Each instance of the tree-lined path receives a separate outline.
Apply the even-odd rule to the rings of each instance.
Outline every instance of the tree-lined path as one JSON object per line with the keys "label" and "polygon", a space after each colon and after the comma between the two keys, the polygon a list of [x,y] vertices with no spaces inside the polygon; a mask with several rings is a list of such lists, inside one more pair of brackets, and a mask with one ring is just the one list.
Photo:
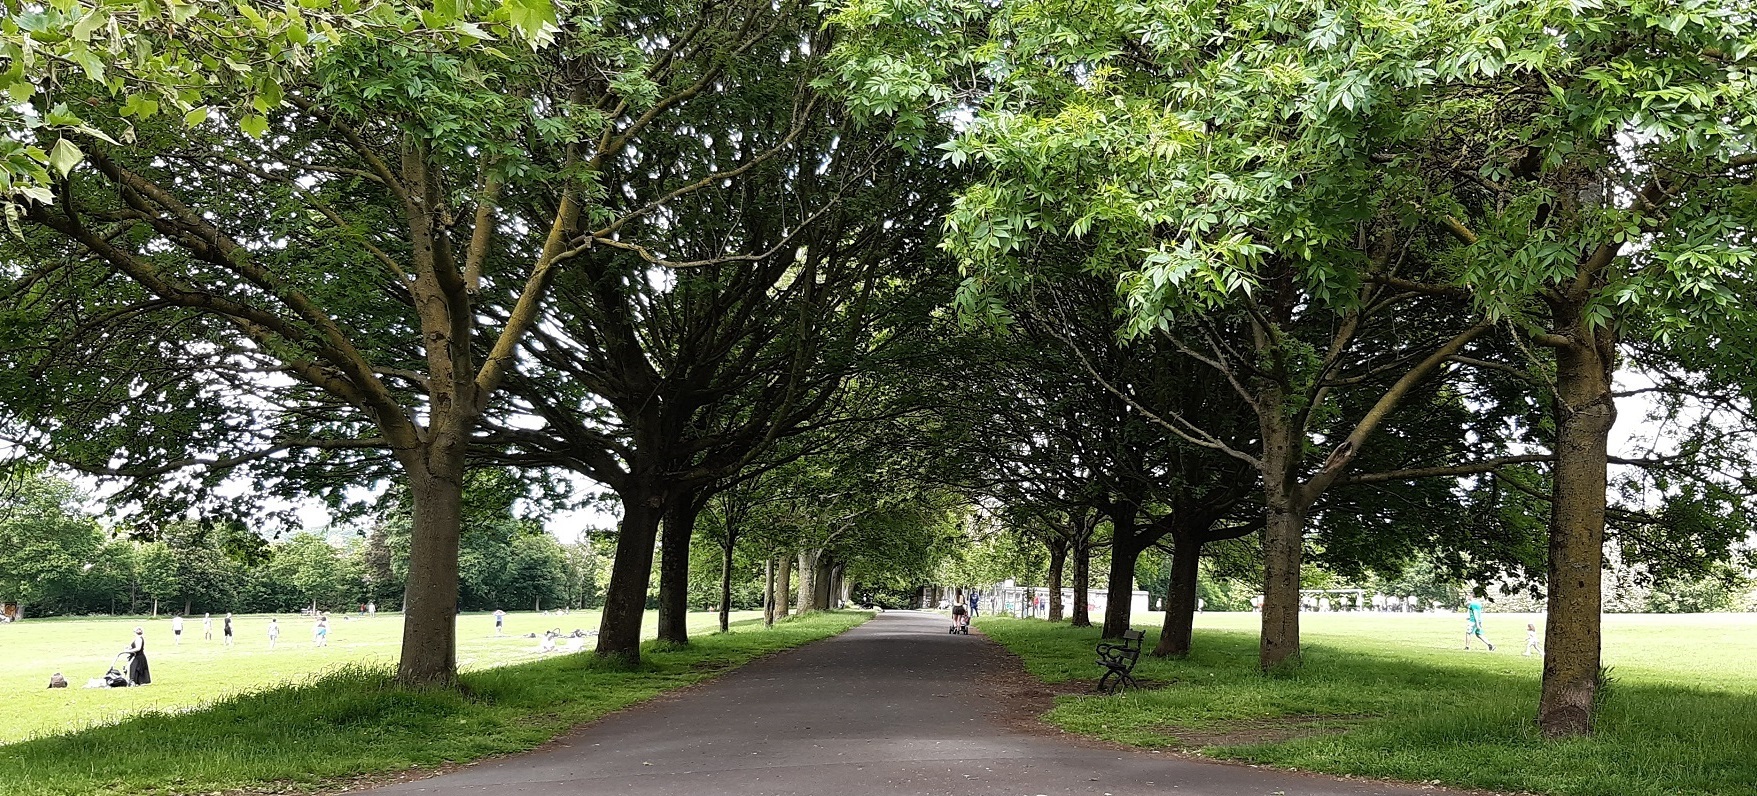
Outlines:
{"label": "tree-lined path", "polygon": [[760,661],[704,686],[604,719],[534,753],[511,757],[449,775],[387,787],[373,792],[389,794],[682,794],[832,794],[840,796],[871,794],[1115,794],[1191,794],[1203,796],[1364,796],[1368,794],[1435,794],[1437,789],[1378,785],[1196,761],[1142,752],[1077,745],[1069,740],[1031,735],[1001,722],[995,680],[983,676],[994,661],[992,643],[981,637],[948,636],[943,617],[915,612],[892,612],[833,639]]}

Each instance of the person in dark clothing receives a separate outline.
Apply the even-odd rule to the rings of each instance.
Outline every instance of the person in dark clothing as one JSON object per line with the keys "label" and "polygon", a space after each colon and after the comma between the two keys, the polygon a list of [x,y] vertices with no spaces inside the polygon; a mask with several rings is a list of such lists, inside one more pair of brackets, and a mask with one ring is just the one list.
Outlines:
{"label": "person in dark clothing", "polygon": [[149,665],[144,648],[144,633],[142,628],[136,627],[134,631],[134,638],[125,652],[129,655],[127,667],[128,682],[132,685],[137,686],[149,684],[151,680]]}

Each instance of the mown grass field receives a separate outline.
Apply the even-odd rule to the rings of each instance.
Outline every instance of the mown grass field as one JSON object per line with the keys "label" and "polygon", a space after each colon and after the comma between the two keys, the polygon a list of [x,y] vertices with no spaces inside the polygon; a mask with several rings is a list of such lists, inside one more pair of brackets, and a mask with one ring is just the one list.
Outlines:
{"label": "mown grass field", "polygon": [[[863,612],[831,612],[791,618],[765,630],[758,619],[741,622],[728,634],[699,635],[685,648],[648,641],[640,666],[628,667],[589,654],[550,655],[526,662],[488,667],[495,660],[517,660],[535,641],[471,638],[475,667],[462,675],[460,689],[410,691],[393,687],[388,668],[361,663],[373,659],[364,648],[344,661],[318,662],[311,669],[325,673],[215,700],[195,700],[178,709],[141,712],[112,723],[0,746],[0,793],[9,796],[115,796],[299,791],[323,788],[528,749],[577,725],[664,692],[706,679],[757,657],[839,633],[871,617]],[[244,672],[258,667],[239,658],[213,662],[209,671]],[[143,697],[158,688],[159,664],[154,662],[154,686],[90,692]],[[514,629],[543,626],[542,617],[529,616]],[[481,617],[465,617],[464,622],[480,638]]]}
{"label": "mown grass field", "polygon": [[[1747,796],[1757,793],[1757,614],[1607,615],[1605,657],[1614,681],[1595,737],[1556,742],[1540,738],[1533,721],[1540,686],[1541,658],[1522,656],[1526,622],[1542,622],[1530,615],[1488,614],[1485,628],[1497,651],[1463,650],[1463,615],[1306,614],[1302,618],[1305,666],[1291,673],[1266,678],[1255,671],[1258,617],[1254,614],[1205,614],[1198,617],[1194,652],[1184,661],[1143,657],[1135,673],[1151,681],[1149,689],[1111,697],[1076,694],[1059,697],[1047,720],[1071,731],[1144,747],[1193,750],[1205,755],[1323,772],[1491,789],[1582,796]],[[978,628],[1021,655],[1032,673],[1048,682],[1095,679],[1100,671],[1093,661],[1098,628],[1076,629],[1040,621],[982,617]],[[1151,650],[1162,615],[1138,617]]]}
{"label": "mown grass field", "polygon": [[[402,636],[401,614],[346,617],[332,614],[327,648],[312,648],[313,619],[293,614],[273,616],[282,629],[276,649],[270,651],[266,632],[271,615],[241,615],[234,618],[234,646],[223,646],[220,617],[214,617],[213,640],[203,640],[201,617],[186,619],[181,645],[174,642],[169,617],[34,619],[0,626],[0,706],[0,745],[112,721],[147,711],[185,709],[223,697],[299,681],[343,665],[394,666]],[[469,672],[541,658],[537,640],[518,637],[552,628],[596,630],[601,616],[593,610],[560,615],[525,612],[507,614],[504,635],[496,637],[491,614],[462,614],[458,619],[459,667]],[[134,626],[144,628],[153,683],[145,688],[82,690],[86,680],[101,675],[131,638]],[[705,634],[716,628],[716,614],[699,613],[690,615],[691,634]],[[49,676],[59,670],[71,683],[67,690],[47,690]],[[655,635],[656,613],[648,612],[647,637]],[[761,616],[759,612],[734,613],[735,621]]]}

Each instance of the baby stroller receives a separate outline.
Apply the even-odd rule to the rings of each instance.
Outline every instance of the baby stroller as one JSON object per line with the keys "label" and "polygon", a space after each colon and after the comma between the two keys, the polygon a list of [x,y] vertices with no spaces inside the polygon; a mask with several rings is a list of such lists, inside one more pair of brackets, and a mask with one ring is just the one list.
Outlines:
{"label": "baby stroller", "polygon": [[951,610],[952,614],[952,624],[947,631],[952,634],[963,634],[968,635],[969,630],[970,618],[967,609],[960,605],[954,605]]}
{"label": "baby stroller", "polygon": [[118,654],[105,674],[98,678],[94,678],[88,682],[86,687],[129,687],[131,683],[125,673],[125,668],[126,664],[125,660],[130,654],[126,652]]}

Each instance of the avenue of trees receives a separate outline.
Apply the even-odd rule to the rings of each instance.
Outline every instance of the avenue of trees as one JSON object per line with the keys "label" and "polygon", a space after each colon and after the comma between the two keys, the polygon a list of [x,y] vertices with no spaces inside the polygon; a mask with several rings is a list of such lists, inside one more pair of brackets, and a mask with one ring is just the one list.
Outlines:
{"label": "avenue of trees", "polygon": [[[1546,600],[1546,661],[1536,722],[1551,737],[1591,732],[1606,566],[1670,585],[1734,579],[1750,549],[1757,268],[1757,5],[1609,0],[1069,3],[1064,0],[780,1],[365,0],[288,4],[54,0],[7,6],[0,24],[0,210],[0,440],[22,503],[7,527],[34,567],[91,566],[163,600],[384,598],[406,611],[400,681],[442,687],[456,678],[452,613],[461,607],[603,601],[598,654],[638,660],[642,611],[657,606],[662,638],[686,644],[685,609],[761,605],[776,618],[935,582],[980,586],[1003,572],[1042,573],[1061,617],[1117,636],[1131,625],[1127,599],[1094,618],[1060,604],[1060,585],[1125,592],[1150,579],[1168,607],[1157,655],[1187,655],[1202,584],[1249,582],[1262,597],[1261,669],[1300,665],[1300,588],[1318,571],[1359,584],[1424,568],[1433,583],[1504,583]],[[580,476],[602,485],[620,517],[610,546],[561,547],[517,515],[606,497],[569,491]],[[262,542],[263,498],[323,500],[367,530],[345,550],[309,536]],[[116,533],[78,516],[45,465],[112,481]],[[28,601],[90,599],[32,593],[37,581],[7,573],[0,583]],[[1619,417],[1633,441],[1611,450]]]}

